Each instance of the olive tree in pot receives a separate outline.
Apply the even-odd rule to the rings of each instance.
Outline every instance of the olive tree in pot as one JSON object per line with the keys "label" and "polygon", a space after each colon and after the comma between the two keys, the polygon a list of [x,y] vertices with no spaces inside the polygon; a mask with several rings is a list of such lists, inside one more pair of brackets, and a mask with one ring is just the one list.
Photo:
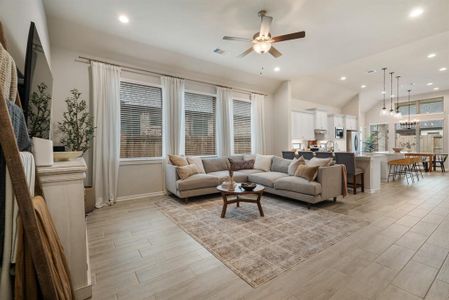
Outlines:
{"label": "olive tree in pot", "polygon": [[[81,93],[77,89],[73,89],[70,91],[71,95],[65,99],[67,107],[67,111],[63,113],[63,120],[57,124],[62,136],[60,140],[61,144],[63,144],[67,150],[74,151],[79,151],[84,154],[90,149],[95,130],[93,118],[87,109],[87,104],[85,100],[81,98]],[[94,210],[95,206],[95,197],[94,188],[91,186],[85,186],[85,213],[88,213]]]}

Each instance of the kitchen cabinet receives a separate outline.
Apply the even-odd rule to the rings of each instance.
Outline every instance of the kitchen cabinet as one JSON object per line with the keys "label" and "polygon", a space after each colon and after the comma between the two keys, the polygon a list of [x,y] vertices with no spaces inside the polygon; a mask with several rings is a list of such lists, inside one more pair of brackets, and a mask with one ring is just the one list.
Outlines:
{"label": "kitchen cabinet", "polygon": [[318,110],[315,110],[314,113],[315,128],[313,129],[323,130],[327,130],[327,112]]}
{"label": "kitchen cabinet", "polygon": [[345,115],[345,129],[348,130],[358,130],[357,122],[357,118],[354,116],[349,115]]}
{"label": "kitchen cabinet", "polygon": [[335,128],[345,128],[345,120],[343,115],[333,114],[332,114],[328,116],[328,135],[331,139],[335,138]]}
{"label": "kitchen cabinet", "polygon": [[310,140],[314,139],[314,114],[307,112],[292,112],[292,129],[291,131],[292,137],[290,138],[295,139],[306,140]]}

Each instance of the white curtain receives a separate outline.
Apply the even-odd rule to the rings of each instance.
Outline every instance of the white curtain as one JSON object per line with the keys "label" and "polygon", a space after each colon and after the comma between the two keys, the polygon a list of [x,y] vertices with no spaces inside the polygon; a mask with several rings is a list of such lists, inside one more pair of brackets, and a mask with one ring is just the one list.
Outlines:
{"label": "white curtain", "polygon": [[94,122],[96,127],[93,151],[93,178],[96,200],[96,208],[115,203],[117,196],[117,190],[120,154],[120,68],[115,66],[94,62],[91,65],[92,77]]}
{"label": "white curtain", "polygon": [[164,141],[164,155],[171,154],[183,155],[185,152],[185,132],[184,99],[185,81],[182,79],[170,77],[163,77],[161,78],[163,89],[163,99],[164,135],[163,133]]}
{"label": "white curtain", "polygon": [[233,154],[233,105],[232,89],[217,87],[217,116],[216,120],[217,146],[217,156],[229,156]]}
{"label": "white curtain", "polygon": [[266,146],[265,145],[265,141],[264,118],[264,95],[256,94],[251,94],[251,134],[252,152],[258,154],[264,154]]}

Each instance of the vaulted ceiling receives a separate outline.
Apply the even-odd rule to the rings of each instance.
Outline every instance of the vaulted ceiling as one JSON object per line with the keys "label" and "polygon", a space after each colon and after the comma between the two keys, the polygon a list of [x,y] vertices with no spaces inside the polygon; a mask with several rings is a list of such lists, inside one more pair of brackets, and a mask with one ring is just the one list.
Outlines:
{"label": "vaulted ceiling", "polygon": [[[390,67],[403,76],[405,82],[415,82],[417,91],[425,92],[430,88],[422,83],[433,82],[442,89],[449,88],[448,72],[438,72],[439,67],[449,67],[449,0],[329,0],[325,1],[307,0],[278,0],[274,1],[240,0],[223,0],[219,1],[201,0],[166,1],[146,0],[113,1],[109,0],[43,0],[49,17],[70,23],[83,25],[94,30],[153,47],[159,48],[214,65],[217,71],[220,67],[237,70],[260,77],[259,73],[264,68],[261,83],[266,84],[267,80],[277,83],[281,80],[292,80],[294,98],[336,106],[340,106],[358,93],[369,93],[373,103],[365,103],[366,108],[377,101],[382,82],[379,72],[368,75],[367,70],[379,70],[384,66]],[[265,8],[274,19],[271,29],[273,35],[305,30],[307,34],[305,39],[289,41],[277,44],[276,48],[284,54],[278,60],[270,56],[253,53],[244,58],[235,57],[251,45],[247,43],[223,41],[222,35],[250,37],[258,30],[260,22],[256,12]],[[419,18],[411,19],[408,13],[416,7],[422,7],[424,12]],[[122,24],[117,21],[118,14],[126,14],[131,21],[127,24]],[[425,56],[432,52],[438,53],[436,57],[430,60]],[[213,52],[216,47],[225,51],[221,56]],[[340,76],[346,76],[348,80],[340,81]],[[274,67],[280,67],[280,72],[274,72]],[[361,84],[368,85],[364,90],[360,88]]]}

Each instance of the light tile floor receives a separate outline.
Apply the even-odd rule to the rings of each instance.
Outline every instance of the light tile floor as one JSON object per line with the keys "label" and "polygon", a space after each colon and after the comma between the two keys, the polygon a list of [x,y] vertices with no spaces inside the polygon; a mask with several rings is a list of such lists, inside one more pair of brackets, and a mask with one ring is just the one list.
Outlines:
{"label": "light tile floor", "polygon": [[264,285],[253,289],[159,211],[154,204],[154,198],[125,202],[98,210],[88,216],[88,236],[93,279],[93,299],[315,299],[449,299],[449,176],[435,173],[412,185],[397,182],[382,185],[382,189],[379,193],[350,195],[334,204],[330,202],[314,209],[326,209],[371,220],[371,224],[333,246],[303,262]]}

